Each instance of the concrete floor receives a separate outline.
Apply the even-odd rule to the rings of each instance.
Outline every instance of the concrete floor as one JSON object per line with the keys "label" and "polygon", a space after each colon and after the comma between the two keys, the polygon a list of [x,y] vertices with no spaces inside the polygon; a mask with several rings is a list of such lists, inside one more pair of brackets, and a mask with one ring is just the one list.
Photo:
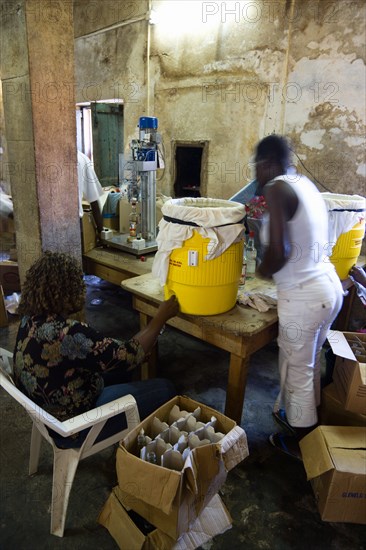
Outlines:
{"label": "concrete floor", "polygon": [[[271,417],[271,407],[278,390],[277,349],[274,342],[252,356],[241,426],[246,430],[251,455],[230,473],[220,494],[233,518],[233,528],[203,546],[204,550],[276,550],[305,549],[360,550],[366,548],[365,527],[360,525],[322,522],[318,513],[313,493],[301,463],[276,451],[268,442],[268,435],[277,429]],[[1,418],[0,441],[0,495],[1,511],[0,550],[35,550],[66,549],[70,550],[117,549],[116,544],[106,529],[97,523],[97,516],[111,490],[116,484],[115,461],[115,448],[110,448],[80,463],[71,493],[64,539],[49,535],[52,468],[52,458],[50,445],[43,443],[39,472],[31,477],[27,476],[31,422],[22,409],[1,390],[0,407]],[[173,379],[179,392],[223,411],[228,364],[228,355],[220,350],[168,328],[160,339],[159,358],[159,375]],[[138,315],[132,310],[130,296],[118,287],[89,276],[86,312],[87,321],[105,334],[128,339],[138,330]],[[9,327],[0,329],[0,346],[12,351],[18,322],[16,318]]]}

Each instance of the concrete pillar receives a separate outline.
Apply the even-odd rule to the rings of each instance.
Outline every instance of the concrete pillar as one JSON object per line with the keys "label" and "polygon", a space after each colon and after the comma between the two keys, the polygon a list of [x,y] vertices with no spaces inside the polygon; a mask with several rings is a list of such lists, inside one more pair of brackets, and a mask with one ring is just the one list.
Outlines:
{"label": "concrete pillar", "polygon": [[24,280],[25,272],[44,250],[67,252],[81,259],[80,222],[78,211],[76,136],[74,86],[74,57],[73,2],[66,0],[23,0],[11,1],[1,0],[1,68],[6,136],[8,149],[8,169],[12,190],[20,280]]}

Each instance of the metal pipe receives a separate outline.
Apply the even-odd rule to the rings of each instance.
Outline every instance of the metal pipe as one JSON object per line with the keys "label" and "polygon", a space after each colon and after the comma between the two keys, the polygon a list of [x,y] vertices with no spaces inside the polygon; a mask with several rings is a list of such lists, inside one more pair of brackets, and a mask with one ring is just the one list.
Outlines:
{"label": "metal pipe", "polygon": [[152,2],[153,1],[149,0],[148,7],[149,16],[147,19],[147,37],[146,60],[146,83],[147,89],[146,108],[147,116],[150,116],[150,61],[151,39],[151,25],[149,20],[151,12],[152,6]]}
{"label": "metal pipe", "polygon": [[146,20],[147,15],[145,15],[134,19],[132,19],[111,25],[90,33],[76,37],[75,40],[86,38],[98,35],[127,25],[141,21]]}

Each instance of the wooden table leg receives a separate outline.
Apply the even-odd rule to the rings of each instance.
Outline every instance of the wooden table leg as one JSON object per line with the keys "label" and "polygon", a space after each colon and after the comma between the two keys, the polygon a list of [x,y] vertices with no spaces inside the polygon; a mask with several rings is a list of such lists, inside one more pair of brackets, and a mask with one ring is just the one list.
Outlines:
{"label": "wooden table leg", "polygon": [[225,415],[234,420],[240,425],[241,421],[244,399],[245,390],[249,364],[250,355],[244,358],[231,354],[230,357],[230,362],[226,398],[225,411]]}
{"label": "wooden table leg", "polygon": [[[158,344],[156,343],[153,348],[147,360],[141,366],[141,379],[144,380],[151,378],[156,378],[156,367],[158,355]],[[139,317],[140,315],[140,329],[144,329],[152,318],[147,315],[140,312]]]}

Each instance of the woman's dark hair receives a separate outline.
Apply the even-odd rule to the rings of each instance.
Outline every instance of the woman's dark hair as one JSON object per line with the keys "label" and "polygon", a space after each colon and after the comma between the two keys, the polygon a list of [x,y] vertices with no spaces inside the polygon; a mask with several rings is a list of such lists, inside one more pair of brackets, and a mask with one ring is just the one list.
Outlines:
{"label": "woman's dark hair", "polygon": [[287,168],[289,164],[290,154],[290,149],[288,143],[284,137],[273,134],[262,139],[258,144],[256,150],[256,160],[268,160],[276,162],[280,164],[283,168]]}
{"label": "woman's dark hair", "polygon": [[83,278],[83,273],[80,265],[76,259],[67,254],[47,251],[31,266],[27,272],[24,284],[22,288],[21,297],[18,309],[19,315],[70,314],[81,310],[84,305],[85,299],[85,284]]}

